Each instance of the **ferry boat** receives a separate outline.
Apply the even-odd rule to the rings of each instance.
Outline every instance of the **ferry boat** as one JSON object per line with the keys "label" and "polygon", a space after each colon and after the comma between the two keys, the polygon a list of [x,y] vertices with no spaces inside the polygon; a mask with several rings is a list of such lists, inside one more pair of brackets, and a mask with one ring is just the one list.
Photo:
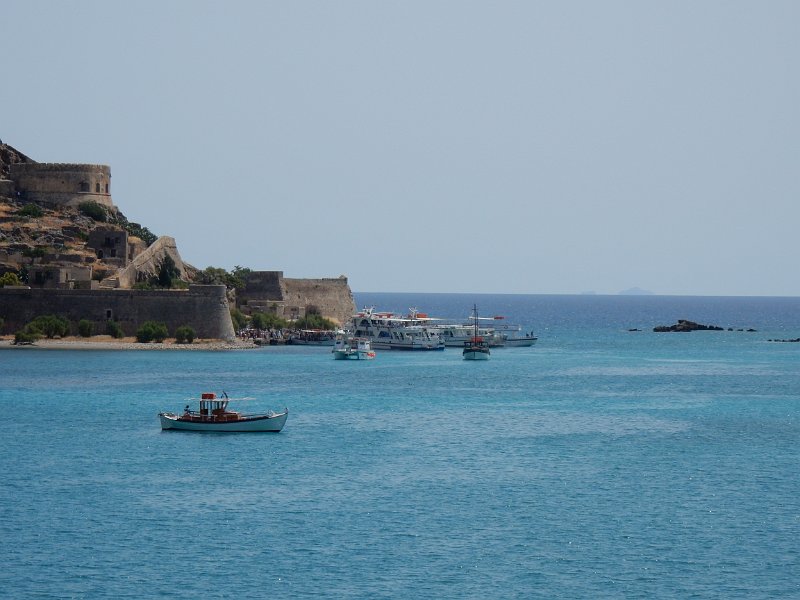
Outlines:
{"label": "ferry boat", "polygon": [[[433,326],[435,331],[440,337],[446,347],[462,347],[474,334],[474,324],[469,324],[460,323],[456,324],[438,324]],[[500,347],[504,345],[505,338],[493,329],[488,327],[479,327],[479,335],[481,335],[490,347]]]}
{"label": "ferry boat", "polygon": [[374,359],[376,355],[375,351],[371,347],[370,339],[352,336],[344,332],[340,332],[337,336],[332,351],[334,359],[339,360],[367,360]]}
{"label": "ferry boat", "polygon": [[199,410],[191,410],[188,403],[181,415],[169,412],[159,413],[162,430],[175,430],[209,432],[280,432],[285,424],[288,416],[288,408],[279,413],[271,412],[256,414],[244,414],[239,412],[228,410],[228,403],[233,400],[238,401],[253,400],[253,398],[230,398],[224,391],[221,397],[217,397],[214,393],[202,393],[199,402]]}
{"label": "ferry boat", "polygon": [[479,333],[477,306],[475,304],[474,308],[473,335],[469,340],[465,341],[462,353],[464,360],[488,360],[490,356],[490,350],[487,342]]}
{"label": "ferry boat", "polygon": [[443,350],[445,346],[443,342],[432,326],[433,319],[413,307],[406,316],[398,316],[390,312],[376,312],[373,307],[364,309],[351,318],[350,329],[355,337],[361,337],[370,341],[372,349],[381,350],[418,350],[422,351]]}

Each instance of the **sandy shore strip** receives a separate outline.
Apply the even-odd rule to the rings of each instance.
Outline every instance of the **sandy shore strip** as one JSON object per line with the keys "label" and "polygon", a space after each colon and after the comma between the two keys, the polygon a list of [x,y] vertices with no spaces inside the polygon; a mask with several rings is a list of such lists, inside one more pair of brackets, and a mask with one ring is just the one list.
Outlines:
{"label": "sandy shore strip", "polygon": [[61,350],[135,350],[202,351],[242,350],[257,348],[255,344],[249,341],[236,340],[232,341],[218,340],[196,340],[191,344],[177,344],[173,341],[166,341],[162,343],[138,343],[135,337],[129,337],[118,339],[106,335],[87,338],[77,337],[70,337],[55,339],[49,339],[43,338],[32,344],[22,345],[14,345],[13,335],[0,338],[0,349],[13,349],[17,350],[34,349]]}

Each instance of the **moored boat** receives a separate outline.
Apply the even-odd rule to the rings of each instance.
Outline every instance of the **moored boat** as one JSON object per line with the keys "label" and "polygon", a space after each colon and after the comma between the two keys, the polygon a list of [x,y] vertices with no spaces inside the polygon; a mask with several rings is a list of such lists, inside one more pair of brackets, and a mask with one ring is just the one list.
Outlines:
{"label": "moored boat", "polygon": [[335,335],[334,331],[313,329],[311,330],[302,330],[289,336],[285,343],[289,345],[303,345],[326,346],[332,346],[334,343]]}
{"label": "moored boat", "polygon": [[367,360],[374,359],[376,355],[375,351],[371,347],[370,339],[359,337],[355,337],[350,335],[345,332],[341,332],[337,335],[332,352],[335,360]]}
{"label": "moored boat", "polygon": [[249,414],[228,410],[229,401],[238,401],[253,400],[253,398],[240,398],[230,399],[224,391],[222,396],[218,397],[213,393],[203,393],[200,398],[198,410],[191,410],[188,404],[181,415],[169,412],[159,413],[162,430],[176,430],[210,432],[280,432],[284,426],[288,416],[288,408],[278,413],[271,411],[265,413]]}
{"label": "moored boat", "polygon": [[366,308],[352,317],[350,327],[354,336],[368,339],[373,349],[380,350],[444,350],[444,344],[432,326],[433,318],[412,308],[407,316],[397,316],[390,312],[377,312],[372,308]]}
{"label": "moored boat", "polygon": [[490,355],[490,350],[487,341],[479,333],[477,305],[475,305],[473,310],[474,314],[474,319],[473,334],[471,338],[464,342],[464,347],[462,353],[464,360],[488,360]]}

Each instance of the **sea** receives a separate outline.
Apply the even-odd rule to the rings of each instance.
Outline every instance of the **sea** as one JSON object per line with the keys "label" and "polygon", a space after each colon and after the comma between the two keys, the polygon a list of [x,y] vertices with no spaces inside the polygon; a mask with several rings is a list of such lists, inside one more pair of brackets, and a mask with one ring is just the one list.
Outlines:
{"label": "sea", "polygon": [[[800,344],[769,340],[800,338],[800,298],[355,293],[357,305],[402,313],[413,307],[432,316],[466,318],[476,303],[481,316],[500,316],[539,337],[533,348],[493,348],[489,362],[463,361],[459,349],[430,352],[380,351],[373,361],[334,361],[327,347],[292,346],[233,351],[0,350],[0,598],[800,598]],[[249,396],[260,410],[290,408],[288,423],[279,434],[202,434],[159,430],[158,411],[181,411],[189,398],[225,390],[232,397]],[[653,326],[674,324],[679,318],[721,326],[726,330],[654,334]]]}

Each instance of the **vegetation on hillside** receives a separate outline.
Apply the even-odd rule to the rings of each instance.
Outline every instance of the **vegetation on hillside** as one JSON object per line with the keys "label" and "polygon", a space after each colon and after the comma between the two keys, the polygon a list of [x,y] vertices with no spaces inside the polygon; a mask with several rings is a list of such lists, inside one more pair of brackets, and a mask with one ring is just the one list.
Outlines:
{"label": "vegetation on hillside", "polygon": [[231,272],[226,271],[225,269],[211,266],[207,267],[195,277],[195,282],[199,284],[212,285],[225,285],[229,289],[235,289],[240,290],[244,289],[247,276],[251,273],[251,269],[249,268],[236,265]]}
{"label": "vegetation on hillside", "polygon": [[14,286],[23,285],[17,273],[11,272],[5,272],[0,278],[0,288],[7,286]]}

